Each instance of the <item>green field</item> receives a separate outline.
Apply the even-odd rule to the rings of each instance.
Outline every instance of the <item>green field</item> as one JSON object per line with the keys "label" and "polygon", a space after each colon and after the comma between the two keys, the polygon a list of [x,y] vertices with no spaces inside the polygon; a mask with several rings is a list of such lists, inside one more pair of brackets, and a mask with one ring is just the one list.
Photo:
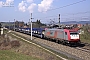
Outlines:
{"label": "green field", "polygon": [[9,50],[0,50],[0,60],[41,60],[37,58],[36,58],[26,55],[21,54],[19,53],[13,52]]}

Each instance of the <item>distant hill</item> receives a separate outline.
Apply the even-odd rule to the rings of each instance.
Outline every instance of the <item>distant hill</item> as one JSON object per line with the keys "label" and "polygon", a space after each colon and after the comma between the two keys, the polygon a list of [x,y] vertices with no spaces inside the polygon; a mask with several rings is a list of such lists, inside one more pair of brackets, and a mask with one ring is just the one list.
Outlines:
{"label": "distant hill", "polygon": [[61,22],[61,24],[86,24],[86,23],[90,24],[90,21],[68,21],[66,22]]}
{"label": "distant hill", "polygon": [[0,22],[3,24],[14,24],[14,22]]}
{"label": "distant hill", "polygon": [[2,26],[13,26],[14,24],[14,22],[1,22]]}
{"label": "distant hill", "polygon": [[[66,22],[61,22],[61,24],[86,24],[86,23],[90,24],[90,21],[68,21]],[[4,25],[2,26],[8,25],[6,26],[11,25],[13,26],[14,22],[0,22]],[[57,22],[56,24],[58,24]]]}

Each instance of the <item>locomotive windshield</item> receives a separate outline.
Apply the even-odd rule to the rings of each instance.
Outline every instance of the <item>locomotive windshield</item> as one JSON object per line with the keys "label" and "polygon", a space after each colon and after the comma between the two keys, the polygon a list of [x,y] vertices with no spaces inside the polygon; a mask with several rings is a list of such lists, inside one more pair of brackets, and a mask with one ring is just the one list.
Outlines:
{"label": "locomotive windshield", "polygon": [[79,35],[78,32],[71,32],[70,35],[71,39],[79,39]]}
{"label": "locomotive windshield", "polygon": [[70,33],[70,35],[78,35],[78,33],[77,32],[74,32]]}

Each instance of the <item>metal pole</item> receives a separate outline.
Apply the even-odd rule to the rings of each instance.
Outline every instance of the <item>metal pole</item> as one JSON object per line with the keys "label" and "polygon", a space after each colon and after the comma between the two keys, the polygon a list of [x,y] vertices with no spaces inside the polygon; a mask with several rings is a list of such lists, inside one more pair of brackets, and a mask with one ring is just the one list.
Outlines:
{"label": "metal pole", "polygon": [[15,30],[15,18],[14,20],[14,32]]}
{"label": "metal pole", "polygon": [[[9,31],[10,29],[10,24],[9,25]],[[10,19],[9,22],[10,23]]]}
{"label": "metal pole", "polygon": [[31,41],[32,39],[32,20],[31,22]]}
{"label": "metal pole", "polygon": [[31,14],[31,41],[32,39],[32,12]]}
{"label": "metal pole", "polygon": [[59,15],[59,29],[60,27],[60,13]]}

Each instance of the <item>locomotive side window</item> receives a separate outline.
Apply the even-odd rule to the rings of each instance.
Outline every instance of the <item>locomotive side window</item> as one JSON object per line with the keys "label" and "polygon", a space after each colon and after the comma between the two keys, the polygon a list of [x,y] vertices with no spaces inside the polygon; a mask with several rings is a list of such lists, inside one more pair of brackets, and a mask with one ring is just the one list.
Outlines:
{"label": "locomotive side window", "polygon": [[67,35],[67,32],[65,32],[65,35]]}
{"label": "locomotive side window", "polygon": [[50,34],[53,34],[53,32],[50,32]]}
{"label": "locomotive side window", "polygon": [[53,31],[50,31],[50,34],[53,34]]}

